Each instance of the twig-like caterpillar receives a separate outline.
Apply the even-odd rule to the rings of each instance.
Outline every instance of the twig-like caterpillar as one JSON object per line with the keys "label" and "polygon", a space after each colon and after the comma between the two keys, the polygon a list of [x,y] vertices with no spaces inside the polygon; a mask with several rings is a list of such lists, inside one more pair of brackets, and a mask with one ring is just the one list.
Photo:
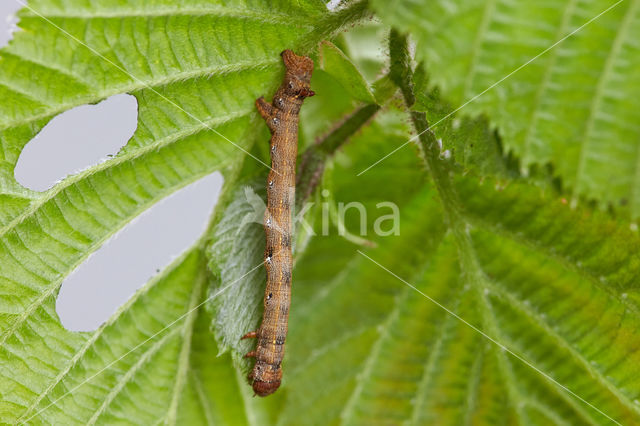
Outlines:
{"label": "twig-like caterpillar", "polygon": [[310,81],[314,63],[310,58],[297,55],[290,50],[286,50],[281,53],[286,70],[283,82],[275,94],[271,104],[267,103],[262,96],[256,100],[257,109],[266,122],[271,132],[270,146],[272,163],[267,184],[267,208],[265,213],[264,226],[266,237],[266,246],[264,258],[267,274],[267,281],[264,299],[264,310],[262,322],[258,330],[247,334],[242,338],[257,338],[257,348],[245,355],[256,358],[256,362],[249,376],[254,392],[260,396],[266,396],[276,391],[280,385],[282,374],[281,365],[284,355],[284,348],[288,327],[288,320],[291,295],[292,263],[292,209],[295,199],[296,166],[299,112],[304,99],[315,94],[310,89]]}

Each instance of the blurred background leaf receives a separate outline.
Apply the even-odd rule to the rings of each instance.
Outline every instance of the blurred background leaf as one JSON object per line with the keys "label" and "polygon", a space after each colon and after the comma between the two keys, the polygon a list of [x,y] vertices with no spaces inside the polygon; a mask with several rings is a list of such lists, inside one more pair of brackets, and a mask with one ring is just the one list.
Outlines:
{"label": "blurred background leaf", "polygon": [[512,152],[519,158],[522,172],[527,173],[530,166],[551,164],[574,204],[580,199],[595,199],[604,206],[610,205],[636,219],[640,213],[638,157],[640,153],[640,117],[636,102],[640,97],[640,84],[636,76],[640,66],[640,4],[636,1],[580,1],[572,0],[517,3],[498,0],[436,0],[428,4],[405,0],[394,2],[373,0],[372,4],[384,22],[410,34],[415,41],[416,59],[425,63],[433,85],[438,86],[454,108],[464,105],[463,114],[476,115],[485,114],[500,133],[505,151]]}

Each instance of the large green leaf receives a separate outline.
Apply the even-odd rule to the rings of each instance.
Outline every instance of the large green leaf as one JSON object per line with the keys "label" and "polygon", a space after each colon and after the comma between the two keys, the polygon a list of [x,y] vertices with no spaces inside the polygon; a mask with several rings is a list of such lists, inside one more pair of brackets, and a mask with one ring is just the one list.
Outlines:
{"label": "large green leaf", "polygon": [[461,112],[471,114],[486,113],[499,130],[506,150],[513,150],[520,159],[524,172],[530,165],[551,163],[576,202],[580,197],[596,199],[629,210],[634,219],[640,215],[639,181],[640,127],[639,113],[640,85],[636,76],[640,68],[640,2],[636,0],[619,1],[613,0],[589,1],[573,0],[514,3],[506,0],[438,0],[429,2],[373,0],[375,8],[386,22],[410,34],[417,42],[417,59],[425,60],[430,76],[457,108],[472,100]]}
{"label": "large green leaf", "polygon": [[[229,423],[239,421],[245,415],[237,402],[241,395],[234,371],[226,357],[215,359],[215,344],[208,331],[206,311],[194,309],[202,298],[206,285],[203,252],[197,247],[189,251],[141,290],[104,325],[93,333],[75,333],[65,330],[56,319],[53,302],[41,308],[42,314],[49,316],[42,323],[32,325],[30,333],[6,339],[3,346],[2,380],[0,414],[3,423],[28,422],[43,424],[110,423],[126,422],[141,424],[160,422],[175,423],[178,417],[203,421],[207,412],[215,419]],[[149,390],[153,398],[142,396]]]}
{"label": "large green leaf", "polygon": [[[306,411],[305,423],[339,422],[347,424],[458,424],[466,422],[481,424],[607,424],[608,418],[574,395],[580,397],[623,425],[640,422],[638,337],[640,296],[637,280],[640,265],[636,253],[640,241],[635,233],[601,215],[573,209],[559,196],[525,184],[498,185],[489,179],[480,185],[473,177],[459,180],[454,187],[464,202],[462,215],[471,244],[460,244],[453,229],[444,235],[440,208],[431,188],[420,191],[403,208],[401,235],[393,241],[379,240],[379,249],[358,249],[392,273],[359,254],[350,243],[317,238],[297,266],[288,360],[288,397],[280,423],[299,424],[299,407]],[[409,283],[517,355],[519,360],[405,284]],[[380,188],[380,182],[357,181],[353,185]],[[361,150],[357,156],[364,166],[371,159]],[[400,165],[391,163],[385,170],[392,174]]]}
{"label": "large green leaf", "polygon": [[[256,118],[253,103],[258,96],[272,92],[282,74],[280,51],[290,47],[304,52],[342,26],[360,17],[364,10],[360,5],[331,15],[321,2],[233,2],[195,1],[178,3],[165,1],[131,2],[105,0],[100,2],[35,0],[20,12],[20,29],[9,46],[0,52],[0,145],[0,396],[0,421],[10,423],[20,419],[43,423],[129,422],[147,424],[163,420],[174,424],[178,417],[236,422],[243,405],[236,383],[237,378],[225,357],[215,361],[217,349],[206,330],[208,322],[189,314],[184,327],[178,326],[144,344],[140,356],[129,356],[110,366],[125,349],[130,349],[204,299],[204,264],[199,248],[185,258],[191,260],[166,277],[157,279],[172,292],[142,291],[137,298],[152,298],[142,303],[133,302],[108,324],[93,334],[65,332],[55,312],[55,300],[62,280],[115,232],[161,198],[211,172],[221,169],[231,181],[238,175],[238,165],[256,140],[251,129]],[[130,92],[138,98],[138,127],[132,139],[116,157],[64,180],[45,193],[36,193],[20,187],[12,173],[22,148],[54,116],[77,105],[96,102],[120,92]],[[104,335],[109,340],[92,352]],[[211,381],[218,375],[223,387]],[[224,389],[237,389],[224,397]],[[76,390],[74,386],[92,378]]]}
{"label": "large green leaf", "polygon": [[[425,180],[412,148],[388,159],[376,172],[356,177],[356,172],[410,135],[397,111],[387,111],[348,144],[327,169],[322,188],[331,192],[331,197],[318,196],[317,202],[361,202],[369,212],[367,237],[378,246],[357,245],[337,233],[336,223],[331,224],[331,235],[313,238],[296,265],[284,381],[279,393],[277,424],[458,424],[466,422],[481,424],[609,424],[607,416],[625,425],[640,422],[640,360],[638,356],[640,292],[635,278],[640,273],[637,255],[640,239],[628,226],[586,209],[574,209],[555,191],[531,185],[486,179],[481,183],[472,175],[456,178],[452,189],[462,201],[457,224],[443,214],[443,208],[456,201],[438,195],[433,183]],[[251,279],[239,300],[229,300],[220,318],[229,322],[230,336],[237,336],[249,327],[244,310],[260,301],[264,281]],[[401,209],[400,236],[375,237],[371,226],[378,214],[377,202],[394,200]],[[261,237],[243,238],[223,221],[219,229],[221,241],[233,241],[246,252],[257,246],[254,261],[259,262]],[[253,212],[242,193],[238,195],[242,208],[232,204],[231,213]],[[356,216],[347,216],[347,229],[356,235],[360,224]],[[471,136],[463,122],[457,133],[451,128],[450,138]],[[231,342],[238,359],[251,347]],[[229,258],[249,269],[253,264],[233,253]],[[460,243],[459,226],[469,238],[468,243]],[[228,215],[228,223],[242,222],[232,214]],[[482,143],[486,140],[481,134],[471,142]],[[446,168],[452,167],[450,160],[440,159]],[[323,228],[319,217],[315,229]]]}

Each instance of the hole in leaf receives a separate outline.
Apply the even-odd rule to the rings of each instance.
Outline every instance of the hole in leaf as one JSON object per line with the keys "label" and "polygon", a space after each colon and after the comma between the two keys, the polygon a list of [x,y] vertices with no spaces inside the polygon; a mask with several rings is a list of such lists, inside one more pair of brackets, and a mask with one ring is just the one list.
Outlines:
{"label": "hole in leaf", "polygon": [[342,0],[330,0],[326,5],[328,9],[332,11],[337,9],[340,4]]}
{"label": "hole in leaf", "polygon": [[56,310],[64,327],[72,331],[91,331],[96,329],[104,322],[142,286],[161,269],[194,244],[206,228],[212,209],[218,197],[223,180],[221,174],[216,172],[191,184],[162,200],[126,226],[111,238],[86,261],[67,277],[63,283],[56,303]]}
{"label": "hole in leaf", "polygon": [[13,33],[18,29],[17,24],[18,20],[15,14],[22,6],[18,1],[7,1],[0,4],[0,47],[4,47],[12,39]]}
{"label": "hole in leaf", "polygon": [[25,187],[37,191],[49,190],[58,180],[104,161],[110,156],[114,155],[124,146],[134,133],[137,125],[137,102],[134,96],[120,93],[96,105],[84,105],[65,112],[56,117],[47,124],[38,135],[25,146],[21,153],[14,171],[16,180]]}

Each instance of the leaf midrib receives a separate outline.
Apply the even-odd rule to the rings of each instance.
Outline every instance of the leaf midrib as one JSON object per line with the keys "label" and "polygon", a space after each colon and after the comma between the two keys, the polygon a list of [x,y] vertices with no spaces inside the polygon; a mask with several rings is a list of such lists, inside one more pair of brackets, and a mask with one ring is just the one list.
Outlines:
{"label": "leaf midrib", "polygon": [[[429,387],[430,380],[434,372],[436,366],[436,362],[442,351],[443,343],[447,337],[447,333],[452,326],[459,320],[445,312],[446,317],[443,320],[437,337],[432,345],[431,353],[424,363],[422,375],[417,387],[416,396],[416,403],[414,404],[413,411],[410,416],[411,420],[409,425],[419,425],[420,412],[424,409],[424,403]],[[454,303],[458,305],[459,299]]]}
{"label": "leaf midrib", "polygon": [[209,426],[213,426],[215,424],[213,420],[213,416],[210,405],[208,403],[203,385],[198,373],[194,370],[190,370],[190,372],[196,393],[198,397],[197,399],[201,407],[206,420],[206,424]]}
{"label": "leaf midrib", "polygon": [[[496,355],[501,361],[499,364],[501,370],[505,375],[504,379],[508,382],[507,386],[513,389],[518,400],[515,407],[517,414],[522,418],[526,418],[526,414],[522,409],[520,402],[527,403],[528,399],[517,389],[517,380],[512,368],[512,360],[507,356],[506,352],[495,346],[494,349]],[[547,372],[540,373],[536,367],[532,367],[533,364],[526,361],[527,367],[532,369],[535,374],[539,374],[545,382],[547,382],[559,397],[564,400],[586,421],[593,424],[594,420],[584,409],[580,402],[571,394],[558,382],[545,376]],[[485,318],[493,338],[497,341],[502,342],[506,340],[500,331],[493,307],[483,292],[479,292],[479,296],[482,300],[483,312],[483,318]],[[524,363],[525,358],[521,355],[517,354],[520,359],[516,360]],[[484,279],[486,285],[491,281]],[[510,349],[510,352],[516,353]]]}
{"label": "leaf midrib", "polygon": [[[469,235],[465,233],[463,238],[459,238],[458,249],[466,254],[460,258],[469,260],[461,264],[462,268],[475,278],[471,280],[477,294],[476,298],[479,302],[484,332],[493,339],[503,345],[504,337],[500,330],[493,308],[485,293],[485,288],[493,288],[492,282],[482,269]],[[515,411],[523,423],[526,423],[527,416],[519,402],[525,399],[517,385],[517,380],[512,368],[512,361],[501,348],[495,346],[494,350],[499,360],[499,368],[502,373],[508,393],[513,402]],[[558,396],[568,402],[576,412],[592,421],[593,419],[583,409],[575,398],[574,394],[570,394],[563,385],[547,377],[548,373],[532,365],[524,356],[517,354],[519,362],[524,362],[545,380],[549,382]],[[455,218],[465,225],[456,224],[466,229],[467,225],[473,225],[473,221],[463,214]],[[567,342],[563,342],[562,347],[570,346]],[[608,383],[602,383],[605,387],[609,388]],[[573,354],[573,350],[569,347],[569,351]],[[614,395],[618,396],[616,392],[612,391]],[[543,327],[543,323],[537,322]]]}
{"label": "leaf midrib", "polygon": [[[501,374],[512,407],[517,416],[520,420],[520,424],[529,424],[530,422],[526,421],[527,417],[522,404],[523,397],[513,370],[511,361],[508,357],[506,351],[495,345],[491,348],[498,359],[498,370]],[[498,329],[498,327],[492,307],[488,301],[483,289],[479,286],[474,284],[474,288],[479,307],[483,332],[489,335],[494,340],[502,343],[502,337]],[[482,271],[475,271],[480,274]],[[482,336],[483,340],[486,337]]]}
{"label": "leaf midrib", "polygon": [[470,371],[470,375],[466,391],[467,393],[467,397],[465,401],[466,405],[464,408],[464,419],[463,424],[466,426],[473,426],[473,416],[476,409],[478,393],[480,387],[482,371],[484,364],[484,360],[485,354],[483,350],[484,346],[483,341],[477,351]]}

